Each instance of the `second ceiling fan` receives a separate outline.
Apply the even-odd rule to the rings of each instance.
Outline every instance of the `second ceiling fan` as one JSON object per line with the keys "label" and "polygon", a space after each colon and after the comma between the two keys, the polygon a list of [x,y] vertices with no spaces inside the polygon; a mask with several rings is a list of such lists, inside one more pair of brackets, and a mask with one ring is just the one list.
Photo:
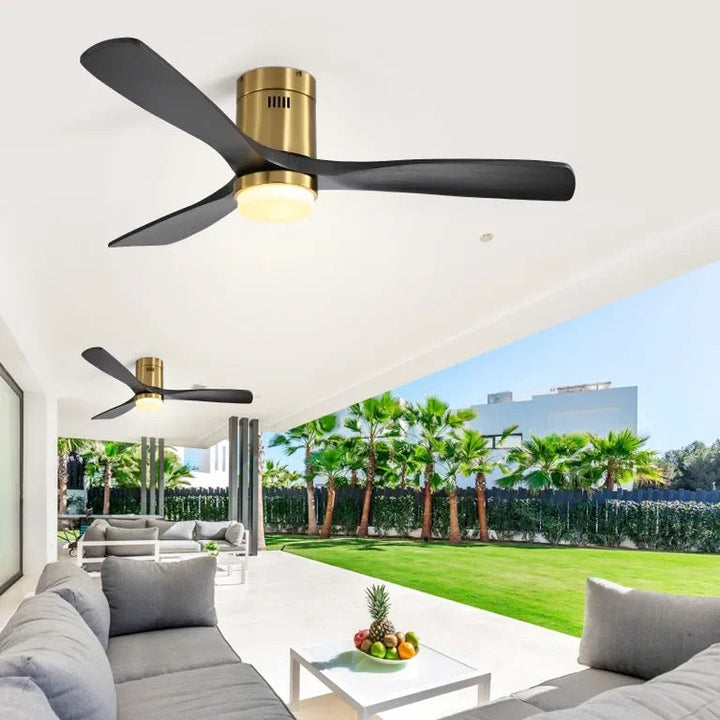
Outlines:
{"label": "second ceiling fan", "polygon": [[263,67],[243,73],[237,82],[237,125],[194,85],[142,41],[132,38],[115,38],[98,43],[81,54],[81,64],[99,80],[140,107],[208,144],[224,158],[235,175],[227,184],[200,201],[129,232],[110,243],[111,247],[167,245],[182,240],[212,225],[237,207],[242,214],[255,220],[280,221],[300,219],[308,215],[320,190],[365,190],[485,198],[562,201],[571,199],[575,189],[575,177],[570,165],[558,162],[526,160],[436,159],[353,162],[316,159],[315,104],[315,80],[308,72],[286,67]]}
{"label": "second ceiling fan", "polygon": [[253,395],[249,390],[232,389],[194,388],[178,390],[166,389],[163,385],[163,362],[160,358],[147,357],[139,358],[136,362],[135,376],[119,361],[106,350],[101,347],[91,347],[82,352],[82,357],[96,368],[125,384],[133,391],[133,397],[121,404],[92,417],[92,419],[112,419],[120,416],[135,408],[145,411],[153,411],[162,408],[164,400],[177,400],[224,403],[252,403]]}

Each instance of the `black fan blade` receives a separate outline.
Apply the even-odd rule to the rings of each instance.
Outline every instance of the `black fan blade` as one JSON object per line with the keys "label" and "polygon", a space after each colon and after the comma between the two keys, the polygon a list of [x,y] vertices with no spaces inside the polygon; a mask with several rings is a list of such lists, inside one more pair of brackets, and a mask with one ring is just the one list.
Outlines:
{"label": "black fan blade", "polygon": [[124,403],[92,417],[93,420],[100,419],[112,419],[123,415],[135,407],[135,398],[132,398]]}
{"label": "black fan blade", "polygon": [[109,243],[109,247],[152,246],[159,246],[172,244],[188,237],[210,226],[230,213],[236,206],[233,194],[233,180],[226,185],[207,197],[192,205],[165,216],[128,233]]}
{"label": "black fan blade", "polygon": [[219,108],[186,78],[144,43],[134,38],[116,38],[101,42],[87,49],[80,58],[81,64],[99,80],[140,107],[180,129],[203,141],[217,151],[237,175],[263,163],[250,141]]}
{"label": "black fan blade", "polygon": [[143,393],[147,392],[147,387],[142,383],[121,363],[108,352],[104,349],[100,347],[91,347],[82,352],[82,357],[98,369],[125,384],[135,393]]}
{"label": "black fan blade", "polygon": [[177,390],[169,390],[165,389],[157,391],[162,393],[165,399],[228,403],[243,403],[245,404],[253,402],[253,393],[247,390],[198,388],[197,389]]}
{"label": "black fan blade", "polygon": [[571,199],[575,189],[575,176],[570,166],[559,162],[524,160],[445,159],[437,160],[408,160],[377,162],[349,162],[321,160],[279,150],[263,147],[261,152],[271,162],[284,168],[317,176],[319,189],[343,189],[416,193],[468,197],[564,201]]}

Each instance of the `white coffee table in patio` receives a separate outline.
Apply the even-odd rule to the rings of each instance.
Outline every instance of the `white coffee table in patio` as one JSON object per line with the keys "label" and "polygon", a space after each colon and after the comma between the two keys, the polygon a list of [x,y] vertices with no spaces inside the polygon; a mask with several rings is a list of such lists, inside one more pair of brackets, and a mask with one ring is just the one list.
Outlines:
{"label": "white coffee table in patio", "polygon": [[296,708],[299,701],[299,677],[301,665],[357,711],[358,720],[369,720],[373,714],[468,687],[478,686],[478,704],[486,701],[489,695],[491,675],[467,665],[425,645],[413,660],[395,665],[380,664],[352,649],[352,640],[330,642],[298,649],[290,648],[290,708]]}
{"label": "white coffee table in patio", "polygon": [[[227,578],[232,577],[235,571],[239,570],[239,576],[240,584],[244,584],[246,579],[248,562],[248,557],[246,551],[238,552],[232,551],[228,552],[222,551],[217,554],[217,561],[218,575]],[[229,584],[227,581],[221,584]]]}

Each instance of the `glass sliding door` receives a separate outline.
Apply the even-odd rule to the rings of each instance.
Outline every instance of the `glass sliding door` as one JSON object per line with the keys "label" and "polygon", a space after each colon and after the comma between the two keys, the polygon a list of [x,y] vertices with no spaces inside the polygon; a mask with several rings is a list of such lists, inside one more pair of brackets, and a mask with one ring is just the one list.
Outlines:
{"label": "glass sliding door", "polygon": [[0,594],[21,576],[22,572],[22,447],[23,405],[22,392],[1,364],[0,367]]}

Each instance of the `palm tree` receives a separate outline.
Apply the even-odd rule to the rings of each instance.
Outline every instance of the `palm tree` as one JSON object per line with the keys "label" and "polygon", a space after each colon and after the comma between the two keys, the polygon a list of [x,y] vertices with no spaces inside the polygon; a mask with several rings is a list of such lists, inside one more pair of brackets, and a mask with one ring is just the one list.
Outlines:
{"label": "palm tree", "polygon": [[[174,489],[183,486],[187,486],[191,483],[186,479],[193,477],[190,467],[180,462],[179,457],[170,449],[166,447],[163,462],[163,475],[164,485],[166,489]],[[140,482],[139,477],[135,475],[137,482],[135,486],[139,486]],[[159,469],[159,457],[157,463]],[[156,477],[160,476],[156,472]]]}
{"label": "palm tree", "polygon": [[[552,433],[543,437],[532,435],[529,440],[524,440],[521,446],[512,448],[508,454],[503,477],[498,479],[498,484],[504,487],[512,487],[523,483],[533,492],[553,488],[565,488],[572,485],[572,480],[577,478],[577,462],[579,454],[587,443],[586,437],[578,434],[562,435]],[[515,465],[514,469],[510,470],[509,464]]]}
{"label": "palm tree", "polygon": [[82,453],[88,447],[88,441],[83,439],[59,437],[57,441],[57,449],[58,473],[57,477],[58,483],[58,514],[62,515],[67,513],[67,496],[68,482],[67,465],[71,453]]}
{"label": "palm tree", "polygon": [[360,438],[356,436],[343,438],[342,440],[346,453],[347,468],[350,474],[349,483],[350,487],[357,487],[359,483],[359,473],[364,472],[367,466],[367,459],[368,455],[367,448],[367,444]]}
{"label": "palm tree", "polygon": [[347,465],[346,464],[347,458],[345,449],[341,443],[328,444],[322,449],[312,453],[311,459],[314,470],[317,474],[326,478],[327,482],[327,499],[324,519],[320,533],[320,537],[329,538],[331,534],[337,484],[346,480]]}
{"label": "palm tree", "polygon": [[344,426],[350,430],[366,445],[367,451],[366,479],[362,510],[359,527],[357,533],[358,537],[368,537],[369,518],[373,487],[376,472],[377,448],[378,443],[399,435],[400,431],[399,422],[402,416],[402,409],[397,399],[392,396],[389,391],[377,397],[369,398],[360,403],[349,406],[349,416],[345,419]]}
{"label": "palm tree", "polygon": [[386,476],[395,476],[397,484],[401,489],[405,489],[409,485],[417,485],[418,481],[423,469],[423,465],[419,460],[415,451],[415,444],[409,441],[405,438],[396,438],[391,441],[389,449],[389,456],[387,460],[387,465],[384,469]]}
{"label": "palm tree", "polygon": [[264,465],[262,476],[263,476],[263,485],[269,487],[275,487],[288,488],[295,487],[303,482],[303,477],[302,473],[290,470],[287,465],[273,461],[272,459],[268,459]]}
{"label": "palm tree", "polygon": [[604,480],[603,487],[613,492],[616,484],[636,479],[642,484],[656,483],[662,480],[659,456],[654,452],[643,447],[649,438],[645,436],[638,436],[628,428],[617,432],[610,431],[606,437],[590,435],[588,439],[590,446],[583,456],[584,462],[595,469]]}
{"label": "palm tree", "polygon": [[444,482],[448,494],[449,512],[449,542],[453,544],[460,544],[462,538],[459,524],[457,494],[457,475],[461,468],[462,460],[460,453],[460,443],[456,436],[452,435],[443,441],[439,455],[439,459],[444,466],[446,472]]}
{"label": "palm tree", "polygon": [[[486,493],[487,485],[486,477],[497,467],[501,465],[500,461],[491,459],[492,448],[488,440],[477,430],[470,428],[463,428],[458,438],[458,445],[457,450],[460,462],[460,472],[465,476],[475,478],[475,485],[478,517],[479,537],[482,542],[488,542],[487,503]],[[520,427],[514,425],[505,429],[500,437],[500,445]]]}
{"label": "palm tree", "polygon": [[465,423],[476,417],[476,412],[469,408],[452,411],[446,403],[434,396],[429,396],[424,404],[420,403],[409,407],[406,412],[407,421],[416,428],[418,436],[415,453],[415,458],[423,464],[424,494],[422,531],[421,536],[425,541],[431,539],[432,517],[432,488],[439,480],[435,472],[435,463],[444,446],[444,441],[450,432],[459,430]]}
{"label": "palm tree", "polygon": [[104,490],[102,514],[110,514],[110,495],[114,477],[119,485],[126,485],[131,484],[133,476],[138,477],[139,473],[137,445],[132,443],[93,441],[84,453],[87,460],[87,466],[90,472],[102,473]]}
{"label": "palm tree", "polygon": [[318,447],[322,440],[328,436],[335,430],[337,423],[337,418],[334,414],[325,416],[296,427],[283,434],[276,435],[270,443],[270,447],[282,447],[288,456],[292,455],[299,450],[304,450],[305,475],[304,475],[307,493],[308,511],[308,535],[318,535],[314,489],[314,472],[311,460],[311,454]]}

